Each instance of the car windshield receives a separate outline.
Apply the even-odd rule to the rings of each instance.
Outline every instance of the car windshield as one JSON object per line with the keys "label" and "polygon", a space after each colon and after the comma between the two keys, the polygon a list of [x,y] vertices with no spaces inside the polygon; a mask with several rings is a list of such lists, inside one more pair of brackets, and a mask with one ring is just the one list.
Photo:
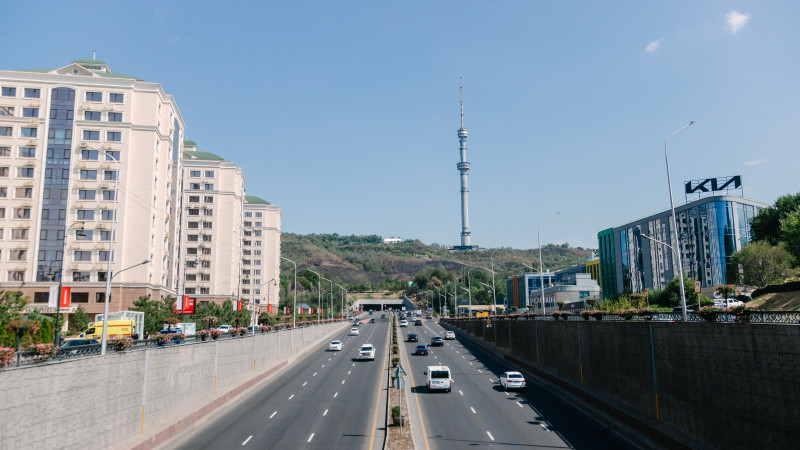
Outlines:
{"label": "car windshield", "polygon": [[339,341],[333,341],[332,340],[331,345],[339,345],[342,343]]}
{"label": "car windshield", "polygon": [[425,345],[421,345],[416,347],[419,349],[426,349],[426,346]]}
{"label": "car windshield", "polygon": [[524,377],[520,374],[516,373],[510,373],[509,375],[508,373],[508,378],[522,378]]}
{"label": "car windshield", "polygon": [[370,346],[363,346],[362,348],[361,346],[361,351],[371,351],[372,349],[372,347]]}
{"label": "car windshield", "polygon": [[449,372],[447,371],[432,371],[431,374],[431,378],[436,379],[445,379],[449,378]]}

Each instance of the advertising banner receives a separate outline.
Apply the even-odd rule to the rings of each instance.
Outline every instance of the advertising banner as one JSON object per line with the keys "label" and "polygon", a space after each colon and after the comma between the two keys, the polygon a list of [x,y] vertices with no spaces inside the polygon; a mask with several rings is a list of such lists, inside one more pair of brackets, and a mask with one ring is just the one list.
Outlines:
{"label": "advertising banner", "polygon": [[243,301],[242,300],[238,300],[236,303],[236,310],[238,311],[242,311],[243,303]]}
{"label": "advertising banner", "polygon": [[48,303],[48,307],[52,308],[56,308],[58,304],[58,296],[59,292],[58,287],[57,285],[52,285],[49,290]]}
{"label": "advertising banner", "polygon": [[273,310],[273,306],[272,304],[268,304],[268,314],[272,314]]}
{"label": "advertising banner", "polygon": [[191,298],[188,296],[184,296],[183,303],[183,314],[195,314],[195,308],[196,300],[195,298]]}
{"label": "advertising banner", "polygon": [[61,290],[60,303],[60,307],[63,308],[67,308],[70,306],[70,302],[71,288],[66,286],[62,286]]}

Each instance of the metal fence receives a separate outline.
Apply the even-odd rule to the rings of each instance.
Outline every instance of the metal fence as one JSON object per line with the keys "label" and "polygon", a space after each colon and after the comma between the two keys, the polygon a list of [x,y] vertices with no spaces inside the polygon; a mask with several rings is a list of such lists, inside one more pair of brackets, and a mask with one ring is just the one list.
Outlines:
{"label": "metal fence", "polygon": [[[0,366],[0,370],[7,368],[31,365],[51,361],[57,361],[101,354],[101,343],[64,348],[60,348],[55,356],[49,357],[44,357],[28,351],[16,352],[10,362],[4,367]],[[164,347],[201,342],[212,342],[216,339],[208,338],[203,340],[199,334],[194,334],[180,341],[174,340],[165,344],[159,345],[157,339],[144,339],[134,340],[128,350],[138,350],[150,348]],[[225,332],[217,340],[240,338],[245,338],[253,336],[252,332],[242,335],[234,335],[230,332]],[[277,333],[286,330],[291,330],[291,323],[290,326],[277,328],[266,331],[257,330],[255,334]],[[297,323],[297,328],[301,328],[316,325],[316,321],[312,322]],[[343,321],[340,319],[322,320],[319,324],[333,323]],[[115,351],[112,343],[107,343],[107,352]]]}
{"label": "metal fence", "polygon": [[[590,317],[586,319],[579,314],[566,315],[558,318],[550,315],[545,316],[528,314],[516,316],[501,316],[490,318],[494,320],[525,320],[548,321],[558,321],[563,320],[572,321],[635,322],[683,322],[682,312],[670,312],[668,313],[657,313],[650,315],[635,315],[629,320],[619,314],[602,314],[600,318]],[[725,313],[716,315],[713,320],[706,319],[694,312],[687,312],[687,322],[707,322],[730,323],[741,322],[755,324],[779,324],[796,325],[800,324],[800,311],[758,311],[749,313],[746,317],[741,320],[734,315]],[[449,319],[450,320],[470,320],[465,318]]]}

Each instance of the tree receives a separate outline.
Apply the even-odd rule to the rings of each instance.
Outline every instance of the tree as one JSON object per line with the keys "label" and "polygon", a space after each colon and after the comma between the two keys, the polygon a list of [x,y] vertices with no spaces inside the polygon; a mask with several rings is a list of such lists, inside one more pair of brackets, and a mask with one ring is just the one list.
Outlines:
{"label": "tree", "polygon": [[72,317],[72,320],[70,321],[69,330],[73,332],[80,332],[87,329],[90,319],[88,314],[81,304],[79,305]]}
{"label": "tree", "polygon": [[[145,314],[144,324],[145,332],[151,335],[158,333],[162,328],[164,321],[168,315],[165,311],[164,303],[170,298],[168,298],[163,301],[151,299],[147,296],[142,296],[133,302],[134,306],[130,310],[144,312]],[[167,313],[171,314],[171,307]],[[173,298],[171,302],[175,302]]]}
{"label": "tree", "polygon": [[0,291],[0,347],[12,347],[16,340],[14,334],[6,332],[6,326],[13,320],[21,318],[23,311],[29,300],[27,297],[23,297],[21,291]]}
{"label": "tree", "polygon": [[[673,308],[677,306],[681,306],[680,287],[679,280],[675,276],[663,290],[653,292],[650,296],[650,303],[656,305]],[[700,295],[692,288],[694,282],[689,278],[684,276],[685,295],[687,305],[693,304],[697,304]]]}
{"label": "tree", "polygon": [[785,243],[786,249],[794,258],[794,262],[800,265],[800,208],[791,213],[781,220],[781,225],[780,229],[782,234],[782,241]]}
{"label": "tree", "polygon": [[731,285],[724,284],[716,287],[716,291],[720,293],[720,294],[723,299],[727,299],[729,298],[736,293],[736,291],[735,287]]}
{"label": "tree", "polygon": [[733,255],[733,261],[741,267],[738,282],[740,284],[760,287],[781,282],[792,275],[791,264],[793,259],[783,244],[771,245],[766,241],[750,242]]}
{"label": "tree", "polygon": [[787,242],[786,238],[783,236],[782,221],[794,212],[800,210],[800,193],[797,194],[781,196],[775,201],[775,206],[763,209],[751,222],[752,237],[753,241],[766,241],[773,245],[777,245],[781,242]]}

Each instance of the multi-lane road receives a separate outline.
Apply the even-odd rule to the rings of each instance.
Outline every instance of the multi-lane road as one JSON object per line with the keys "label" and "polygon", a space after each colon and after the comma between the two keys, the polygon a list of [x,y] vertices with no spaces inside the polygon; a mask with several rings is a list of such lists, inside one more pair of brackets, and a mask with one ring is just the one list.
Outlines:
{"label": "multi-lane road", "polygon": [[[330,352],[326,342],[238,402],[189,432],[182,438],[166,445],[170,448],[280,448],[313,447],[332,449],[382,449],[385,433],[386,373],[391,314],[382,320],[379,313],[362,316],[367,320],[374,317],[377,323],[363,323],[358,336],[348,336],[349,329],[335,337],[345,344],[342,352]],[[408,404],[417,449],[445,449],[481,446],[514,446],[550,448],[635,448],[632,442],[580,408],[535,380],[529,379],[527,392],[505,392],[500,388],[498,376],[507,370],[515,370],[493,356],[458,340],[447,340],[444,347],[432,347],[429,356],[412,356],[416,343],[403,342],[400,346],[402,361],[407,372]],[[424,373],[428,365],[448,365],[455,381],[451,393],[428,393]],[[432,320],[424,320],[422,325],[400,328],[403,341],[411,331],[420,335],[420,343],[428,344],[434,335],[444,336],[445,330]],[[376,348],[376,361],[356,361],[358,350],[363,343],[373,343]]]}
{"label": "multi-lane road", "polygon": [[[196,430],[190,430],[189,436],[168,447],[192,449],[254,448],[261,449],[287,449],[301,447],[313,447],[329,449],[382,448],[384,439],[385,395],[385,372],[388,356],[389,318],[381,320],[379,314],[364,318],[376,317],[376,323],[359,326],[359,336],[348,336],[349,328],[336,338],[344,343],[343,351],[330,353],[327,341],[274,379],[250,394],[247,399],[231,407]],[[377,348],[375,361],[355,361],[362,343],[372,343]]]}
{"label": "multi-lane road", "polygon": [[[445,340],[444,347],[432,347],[428,356],[414,356],[414,350],[418,342],[404,342],[401,348],[412,383],[409,407],[415,429],[415,441],[418,449],[473,448],[477,446],[495,446],[553,448],[612,448],[616,449],[635,448],[633,443],[608,426],[590,417],[587,413],[550,390],[544,385],[528,377],[526,392],[505,392],[498,381],[504,371],[519,369],[505,364],[501,360],[458,340]],[[428,365],[444,365],[450,368],[454,381],[451,393],[427,391],[424,373]],[[445,336],[445,329],[432,320],[423,320],[423,325],[414,326],[411,320],[408,327],[399,328],[405,341],[409,333],[419,334],[419,343],[430,344],[432,336]]]}

